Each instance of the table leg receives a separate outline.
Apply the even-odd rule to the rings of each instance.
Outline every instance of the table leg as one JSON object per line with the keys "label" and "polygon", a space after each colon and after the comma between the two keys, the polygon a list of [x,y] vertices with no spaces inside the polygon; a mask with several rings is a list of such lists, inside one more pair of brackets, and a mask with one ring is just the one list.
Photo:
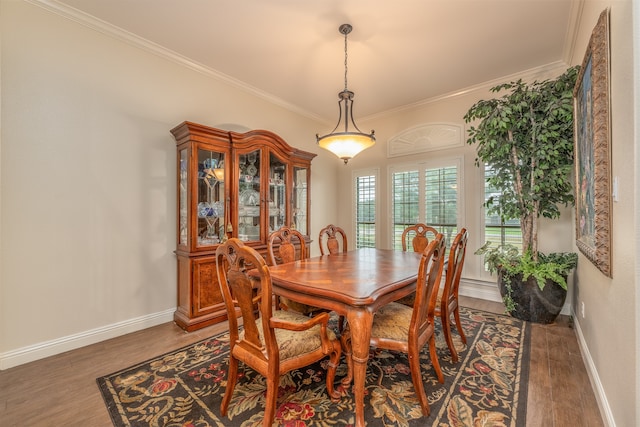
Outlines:
{"label": "table leg", "polygon": [[373,318],[373,314],[364,309],[350,311],[347,315],[351,336],[352,354],[351,354],[354,378],[354,396],[356,407],[356,414],[355,427],[365,427],[364,414],[364,389],[366,374],[367,364],[369,353],[371,330]]}

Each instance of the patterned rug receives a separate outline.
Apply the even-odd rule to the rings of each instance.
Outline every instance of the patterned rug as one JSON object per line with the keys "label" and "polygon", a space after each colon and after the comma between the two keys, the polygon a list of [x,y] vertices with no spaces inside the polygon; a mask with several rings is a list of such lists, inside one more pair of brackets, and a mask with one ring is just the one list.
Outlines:
{"label": "patterned rug", "polygon": [[[372,349],[368,366],[365,390],[365,418],[368,426],[515,426],[525,424],[530,343],[530,325],[517,319],[468,308],[461,308],[461,315],[468,346],[463,345],[457,333],[453,333],[460,361],[453,364],[440,328],[437,334],[438,356],[445,379],[444,385],[438,382],[432,368],[427,348],[423,349],[422,374],[431,410],[429,418],[423,417],[412,386],[408,360],[404,354]],[[228,335],[224,333],[97,379],[114,426],[167,426],[178,427],[239,426],[244,427],[261,426],[266,385],[263,377],[241,364],[240,375],[227,417],[220,416],[220,403],[225,389],[228,352]],[[327,397],[324,377],[327,358],[305,369],[292,372],[281,379],[275,425],[295,427],[312,426],[353,426],[355,409],[352,391],[336,386],[344,394],[340,403],[334,403]],[[336,376],[337,384],[346,373],[346,364],[343,359]]]}

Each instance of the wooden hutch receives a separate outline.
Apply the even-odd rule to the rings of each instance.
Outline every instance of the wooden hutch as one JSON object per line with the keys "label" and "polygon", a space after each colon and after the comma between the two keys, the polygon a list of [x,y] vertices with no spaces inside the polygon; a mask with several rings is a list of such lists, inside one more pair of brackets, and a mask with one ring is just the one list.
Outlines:
{"label": "wooden hutch", "polygon": [[276,134],[263,130],[240,133],[213,128],[190,122],[184,122],[171,130],[177,144],[177,281],[177,308],[173,319],[182,328],[191,331],[225,320],[227,316],[218,282],[215,259],[215,250],[220,243],[230,237],[240,238],[266,257],[266,241],[270,232],[287,224],[308,237],[310,225],[310,164],[316,154],[293,148]]}

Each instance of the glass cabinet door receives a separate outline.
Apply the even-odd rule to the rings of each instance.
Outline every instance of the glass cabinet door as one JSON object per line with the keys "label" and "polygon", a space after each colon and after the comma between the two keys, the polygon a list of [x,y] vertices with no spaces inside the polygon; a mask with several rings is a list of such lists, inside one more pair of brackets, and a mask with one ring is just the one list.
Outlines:
{"label": "glass cabinet door", "polygon": [[268,204],[269,211],[268,224],[270,233],[286,225],[286,175],[286,166],[282,161],[272,154],[270,156]]}
{"label": "glass cabinet door", "polygon": [[308,224],[308,177],[309,169],[297,166],[293,168],[293,184],[292,207],[292,227],[294,227],[304,235],[309,235]]}
{"label": "glass cabinet door", "polygon": [[240,172],[238,190],[238,239],[245,241],[260,241],[261,229],[260,214],[261,216],[260,183],[261,159],[260,150],[256,150],[245,154],[239,154],[238,163]]}
{"label": "glass cabinet door", "polygon": [[197,191],[197,247],[213,245],[218,244],[223,239],[225,228],[225,214],[226,210],[225,201],[225,189],[224,185],[225,173],[224,167],[225,159],[224,153],[219,153],[214,151],[198,148],[197,150],[198,168]]}
{"label": "glass cabinet door", "polygon": [[188,196],[187,198],[188,190],[188,151],[186,148],[179,150],[178,193],[178,213],[179,217],[178,226],[178,246],[186,246],[188,241],[188,211],[187,206]]}

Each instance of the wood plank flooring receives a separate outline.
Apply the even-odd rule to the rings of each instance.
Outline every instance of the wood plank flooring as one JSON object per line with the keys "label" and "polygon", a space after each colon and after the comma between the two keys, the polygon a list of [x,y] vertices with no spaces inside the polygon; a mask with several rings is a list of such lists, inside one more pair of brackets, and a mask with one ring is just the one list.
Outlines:
{"label": "wood plank flooring", "polygon": [[[0,372],[0,424],[4,427],[60,426],[69,427],[107,427],[112,425],[101,395],[96,384],[96,378],[226,330],[227,324],[223,323],[187,334],[172,323],[168,323]],[[526,426],[563,427],[575,426],[592,427],[604,426],[581,356],[574,330],[570,326],[570,319],[563,316],[553,325],[532,325],[532,350]],[[461,297],[461,305],[499,313],[504,310],[501,303]]]}
{"label": "wood plank flooring", "polygon": [[[526,427],[600,427],[604,426],[597,402],[581,355],[575,331],[568,316],[559,316],[556,322],[550,325],[532,324],[530,368],[527,407]],[[505,310],[502,303],[469,298],[460,296],[461,305],[501,314]]]}

